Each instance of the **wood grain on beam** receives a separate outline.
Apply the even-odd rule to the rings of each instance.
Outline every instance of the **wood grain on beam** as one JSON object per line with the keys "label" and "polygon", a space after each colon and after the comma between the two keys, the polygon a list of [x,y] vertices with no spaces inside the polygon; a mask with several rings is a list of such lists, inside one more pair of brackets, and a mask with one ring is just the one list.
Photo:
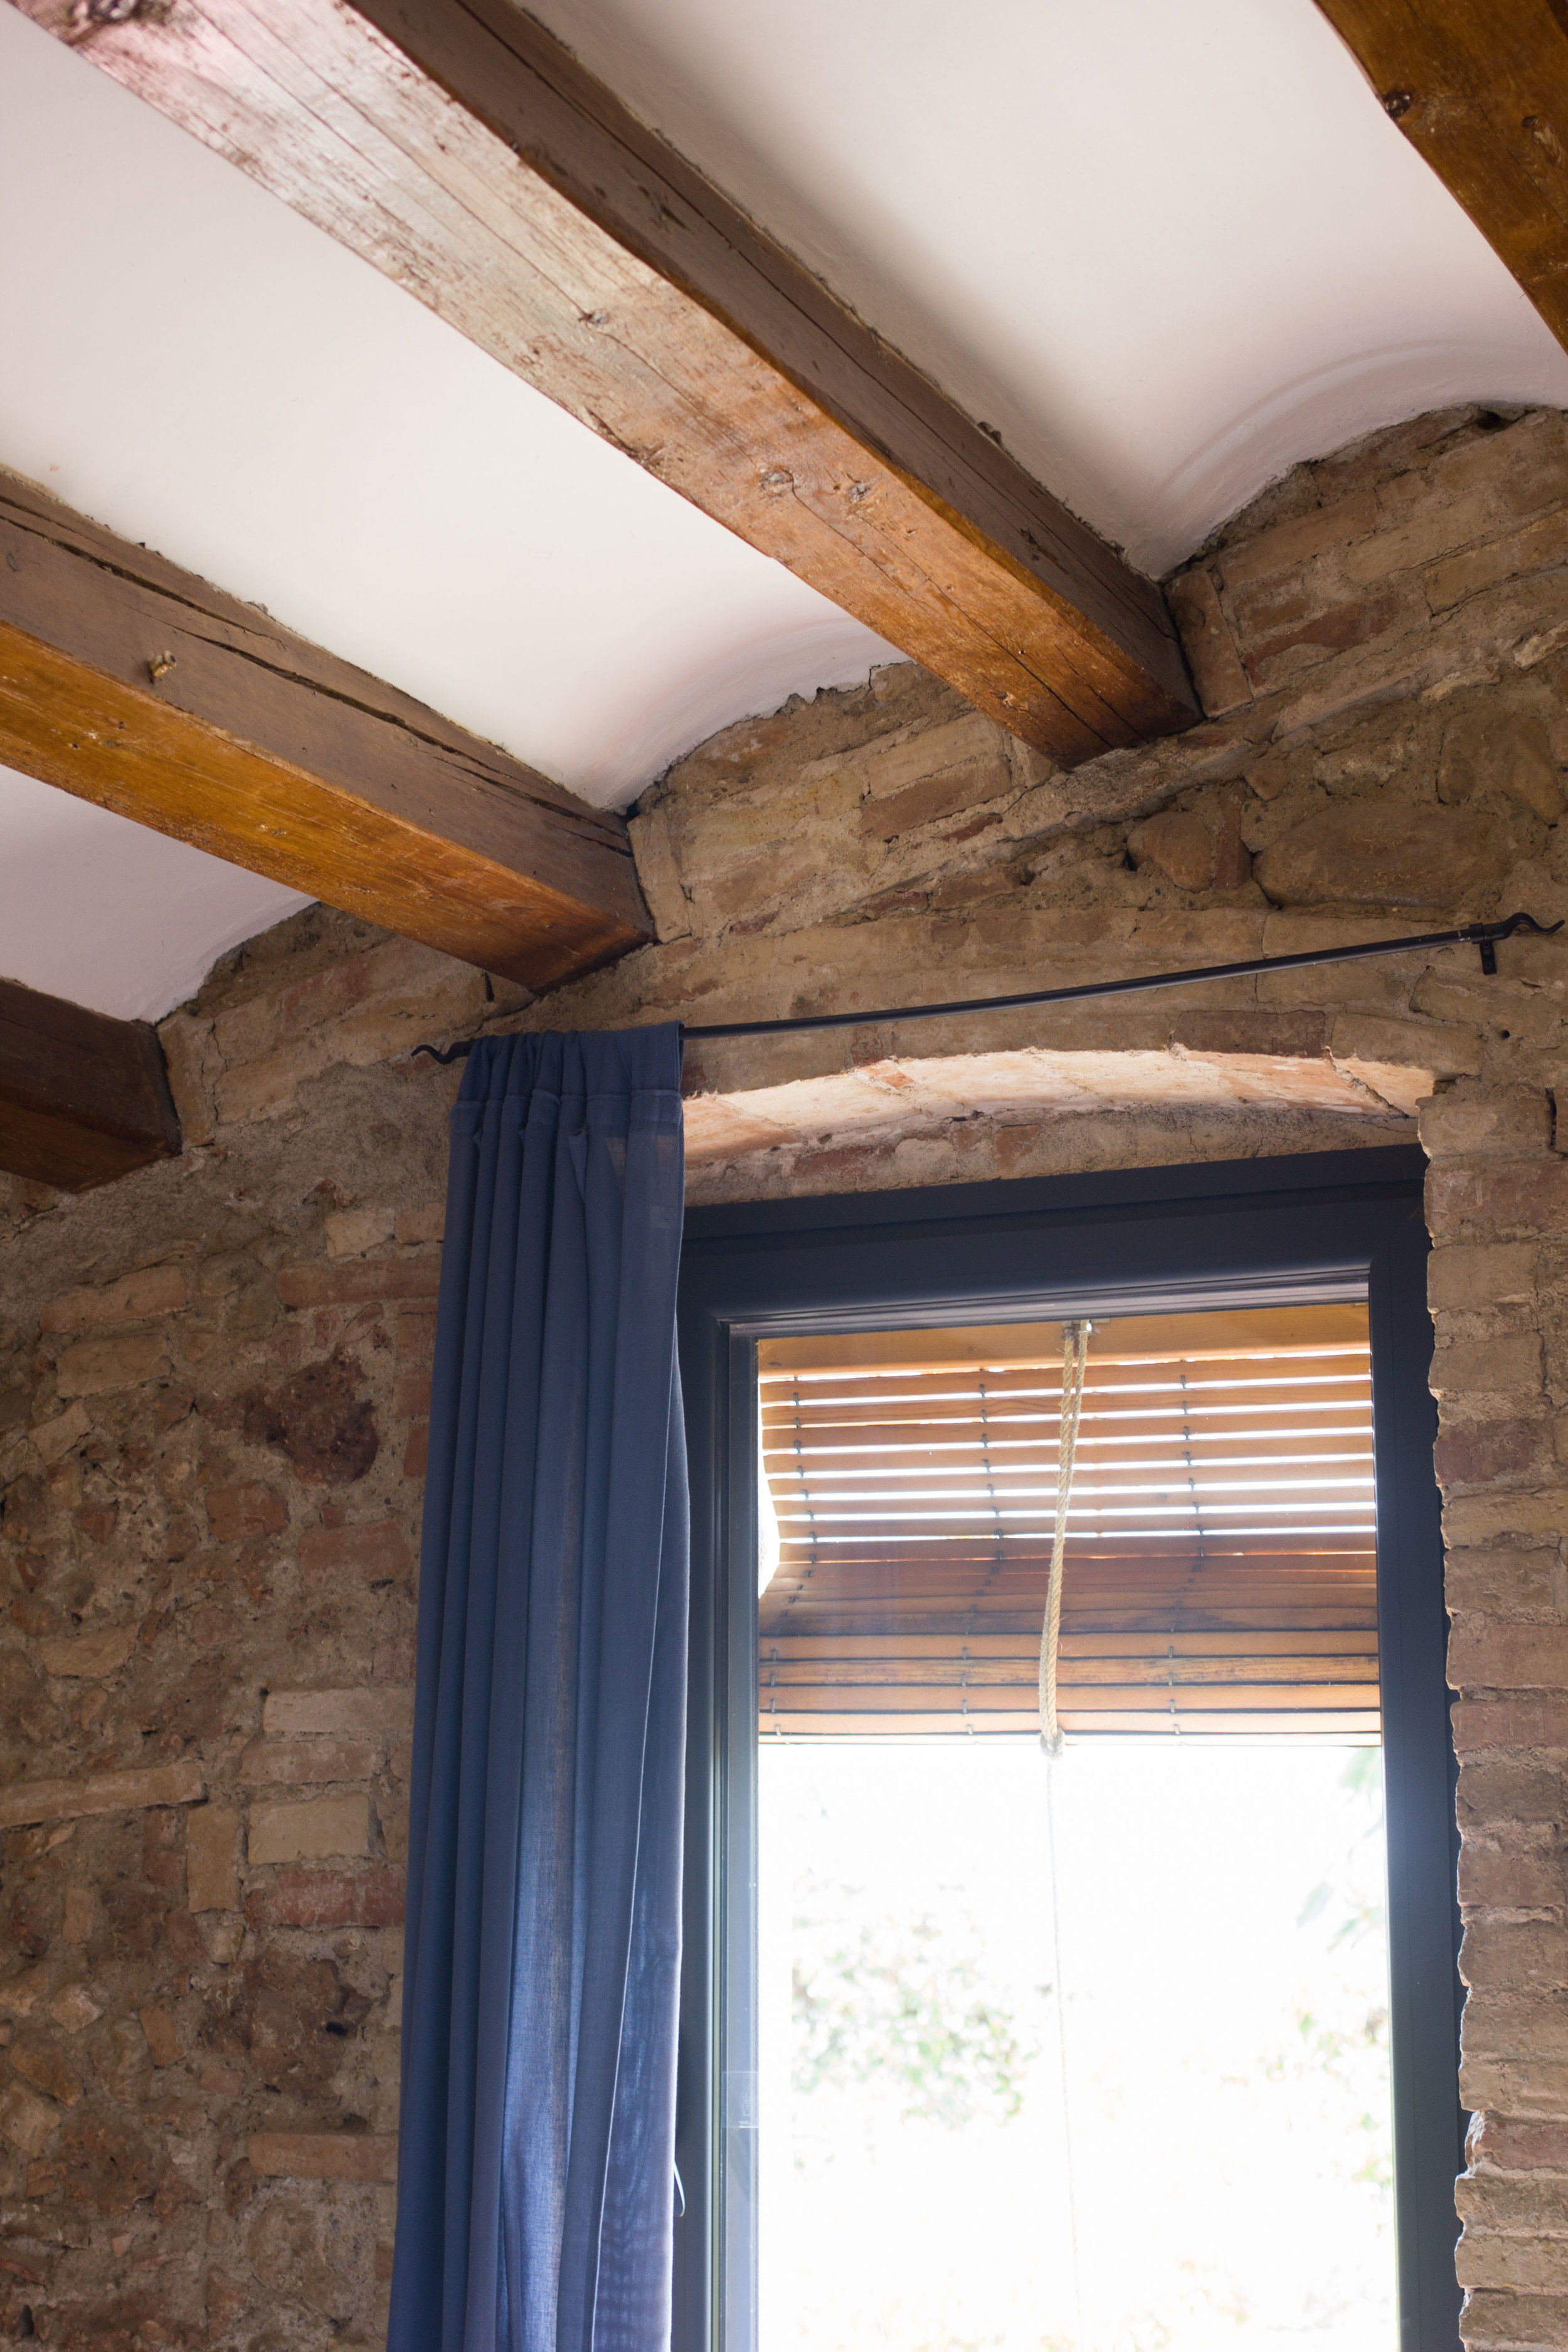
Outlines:
{"label": "wood grain on beam", "polygon": [[622,819],[588,805],[402,694],[285,631],[263,614],[86,521],[13,477],[0,477],[0,762],[458,958],[535,987],[595,969],[652,935]]}
{"label": "wood grain on beam", "polygon": [[119,1019],[0,980],[0,1170],[69,1192],[85,1190],[181,1150],[181,1139],[157,1034],[148,1024]]}
{"label": "wood grain on beam", "polygon": [[1319,0],[1319,5],[1359,60],[1392,119],[1437,173],[1515,277],[1560,341],[1568,346],[1568,10],[1562,0]]}
{"label": "wood grain on beam", "polygon": [[1068,763],[1190,724],[1197,717],[1180,647],[1160,593],[579,66],[553,37],[504,0],[16,0],[26,13],[405,288],[468,338],[709,514],[817,588],[1030,742]]}

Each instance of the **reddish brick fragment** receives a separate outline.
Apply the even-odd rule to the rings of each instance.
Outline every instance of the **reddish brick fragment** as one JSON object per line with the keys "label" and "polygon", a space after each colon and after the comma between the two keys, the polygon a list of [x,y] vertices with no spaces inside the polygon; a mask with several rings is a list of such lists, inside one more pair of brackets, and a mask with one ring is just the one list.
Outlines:
{"label": "reddish brick fragment", "polygon": [[209,1487],[204,1496],[212,1535],[220,1543],[283,1530],[287,1525],[287,1509],[282,1497],[274,1488],[258,1480],[226,1486]]}
{"label": "reddish brick fragment", "polygon": [[276,1276],[278,1294],[284,1306],[298,1308],[338,1304],[433,1297],[438,1293],[440,1266],[435,1258],[324,1263],[284,1268]]}
{"label": "reddish brick fragment", "polygon": [[247,1916],[253,1927],[334,1927],[355,1926],[379,1927],[402,1925],[405,1914],[405,1888],[401,1873],[383,1868],[354,1873],[283,1866],[278,1869],[273,1886],[253,1890],[247,1903]]}
{"label": "reddish brick fragment", "polygon": [[323,1528],[306,1531],[300,1539],[300,1577],[308,1590],[353,1582],[367,1584],[405,1580],[412,1562],[408,1544],[396,1522],[386,1520],[336,1528]]}

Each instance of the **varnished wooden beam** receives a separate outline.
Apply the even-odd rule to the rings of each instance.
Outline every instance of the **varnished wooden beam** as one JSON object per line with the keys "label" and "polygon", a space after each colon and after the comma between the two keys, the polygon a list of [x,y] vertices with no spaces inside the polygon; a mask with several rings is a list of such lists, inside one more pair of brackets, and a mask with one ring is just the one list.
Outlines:
{"label": "varnished wooden beam", "polygon": [[1160,593],[590,75],[508,0],[16,0],[30,16],[402,285],[468,337],[689,499],[957,688],[975,706],[1066,764],[1184,727],[1197,717],[1180,646]]}
{"label": "varnished wooden beam", "polygon": [[14,477],[0,476],[0,762],[458,958],[536,987],[593,970],[652,935],[621,817],[588,805],[407,697],[285,631],[262,613],[85,520]]}
{"label": "varnished wooden beam", "polygon": [[148,1024],[119,1019],[0,980],[0,1170],[72,1192],[85,1190],[181,1150],[181,1139],[157,1034]]}
{"label": "varnished wooden beam", "polygon": [[1391,118],[1438,175],[1515,277],[1560,341],[1568,346],[1568,12],[1562,0],[1319,0],[1319,5],[1360,62]]}

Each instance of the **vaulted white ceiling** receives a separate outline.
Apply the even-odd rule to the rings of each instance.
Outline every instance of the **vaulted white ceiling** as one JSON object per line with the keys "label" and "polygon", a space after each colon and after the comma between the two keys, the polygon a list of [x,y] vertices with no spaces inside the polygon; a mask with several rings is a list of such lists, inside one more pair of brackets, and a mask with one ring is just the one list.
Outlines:
{"label": "vaulted white ceiling", "polygon": [[[1309,0],[539,0],[537,11],[598,72],[1142,567],[1161,572],[1289,464],[1399,416],[1457,399],[1568,402],[1568,359],[1458,207],[1396,132]],[[362,263],[7,8],[0,8],[1,460],[120,532],[156,548],[600,802],[623,804],[683,750],[729,720],[864,675],[891,649],[567,418]],[[157,1014],[190,989],[205,958],[300,903],[291,895],[147,834],[130,846],[121,822],[15,779],[0,784],[0,972],[115,1013]]]}

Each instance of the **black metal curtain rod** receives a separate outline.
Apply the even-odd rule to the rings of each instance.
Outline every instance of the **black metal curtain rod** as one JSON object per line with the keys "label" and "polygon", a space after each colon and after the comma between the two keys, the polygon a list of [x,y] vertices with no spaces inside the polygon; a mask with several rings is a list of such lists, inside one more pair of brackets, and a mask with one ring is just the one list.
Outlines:
{"label": "black metal curtain rod", "polygon": [[[953,1015],[1026,1008],[1267,973],[1458,944],[1478,945],[1484,974],[1496,974],[1496,943],[1521,931],[1547,937],[1564,928],[1562,921],[1545,926],[1525,912],[1518,912],[1493,923],[1473,923],[1454,929],[1048,990],[867,1011],[827,1013],[749,1022],[681,1025],[682,1040],[751,1037],[831,1028],[871,1026]],[[444,1050],[422,1044],[412,1050],[446,1065],[466,1056],[479,1040],[469,1038]]]}

